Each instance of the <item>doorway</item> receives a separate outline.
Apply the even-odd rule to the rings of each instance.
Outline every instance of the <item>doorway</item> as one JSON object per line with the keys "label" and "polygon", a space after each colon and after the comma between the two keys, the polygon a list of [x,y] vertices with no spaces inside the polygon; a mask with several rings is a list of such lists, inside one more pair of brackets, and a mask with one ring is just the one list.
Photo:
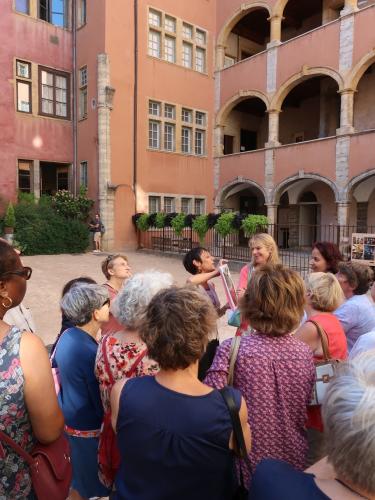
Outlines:
{"label": "doorway", "polygon": [[40,191],[42,195],[54,196],[58,190],[69,190],[70,186],[70,165],[50,162],[40,162]]}

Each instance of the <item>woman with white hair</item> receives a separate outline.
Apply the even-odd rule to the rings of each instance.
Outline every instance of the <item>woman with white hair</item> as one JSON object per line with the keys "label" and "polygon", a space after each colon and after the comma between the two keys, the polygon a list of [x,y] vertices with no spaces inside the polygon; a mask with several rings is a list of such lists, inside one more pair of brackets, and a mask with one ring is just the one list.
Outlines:
{"label": "woman with white hair", "polygon": [[68,436],[71,448],[73,469],[72,490],[69,500],[76,500],[108,495],[108,490],[99,482],[97,457],[99,436],[103,417],[103,409],[100,397],[99,386],[94,373],[95,359],[98,346],[96,337],[102,324],[109,319],[109,297],[106,288],[101,285],[80,283],[72,287],[61,299],[61,309],[74,326],[63,332],[56,346],[54,358],[54,363],[59,372],[60,383],[59,402],[65,418],[65,431]]}
{"label": "woman with white hair", "polygon": [[158,364],[148,357],[146,346],[139,336],[138,330],[138,323],[141,315],[155,294],[162,289],[170,287],[173,283],[173,279],[170,274],[152,270],[142,273],[137,273],[128,280],[126,286],[120,290],[113,307],[113,314],[124,329],[108,335],[101,339],[96,359],[95,372],[99,383],[101,396],[105,412],[110,409],[110,392],[115,381],[136,376],[149,375],[155,375],[159,369]]}
{"label": "woman with white hair", "polygon": [[354,500],[361,498],[375,500],[375,400],[374,396],[375,380],[375,350],[358,356],[350,362],[342,364],[336,377],[330,382],[323,405],[323,417],[326,436],[326,445],[327,457],[303,473],[295,470],[284,462],[273,460],[265,460],[258,467],[255,473],[250,494],[252,500],[299,500],[303,498],[314,499]]}

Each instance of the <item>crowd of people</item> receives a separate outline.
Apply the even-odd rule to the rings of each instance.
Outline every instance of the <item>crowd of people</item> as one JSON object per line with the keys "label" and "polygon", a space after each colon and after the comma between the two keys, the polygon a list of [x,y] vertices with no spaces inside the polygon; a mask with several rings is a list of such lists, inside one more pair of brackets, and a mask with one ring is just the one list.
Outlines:
{"label": "crowd of people", "polygon": [[152,270],[133,275],[126,255],[108,255],[101,264],[105,282],[100,285],[85,275],[65,283],[60,302],[62,321],[49,357],[40,338],[12,312],[21,306],[33,269],[24,266],[16,250],[0,239],[0,500],[48,500],[35,495],[28,462],[1,437],[3,433],[29,454],[37,442],[49,445],[63,434],[69,442],[72,471],[69,500],[108,497],[112,500],[225,500],[234,499],[275,500],[375,498],[375,289],[373,272],[367,265],[344,261],[337,246],[323,241],[313,245],[309,274],[305,281],[297,272],[282,265],[274,239],[268,234],[257,234],[250,241],[251,261],[242,268],[237,289],[239,325],[232,338],[219,343],[217,319],[227,313],[229,305],[220,303],[213,279],[219,276],[223,260],[216,265],[207,248],[195,247],[184,258],[183,265],[188,273],[186,285],[177,287],[171,274]]}

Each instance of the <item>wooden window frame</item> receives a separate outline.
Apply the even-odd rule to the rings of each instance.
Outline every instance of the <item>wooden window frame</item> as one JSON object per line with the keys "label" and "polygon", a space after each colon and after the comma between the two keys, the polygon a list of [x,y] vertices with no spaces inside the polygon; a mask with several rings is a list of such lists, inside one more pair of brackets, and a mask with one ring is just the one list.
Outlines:
{"label": "wooden window frame", "polygon": [[[38,66],[38,114],[42,116],[64,120],[71,120],[71,77],[70,73],[65,72],[51,68],[43,66]],[[45,71],[49,73],[53,74],[53,107],[54,113],[52,114],[44,113],[42,110],[42,71]],[[67,115],[65,116],[56,115],[56,92],[55,77],[60,76],[67,79],[67,86],[66,90],[67,94],[67,100],[66,104],[67,108]]]}

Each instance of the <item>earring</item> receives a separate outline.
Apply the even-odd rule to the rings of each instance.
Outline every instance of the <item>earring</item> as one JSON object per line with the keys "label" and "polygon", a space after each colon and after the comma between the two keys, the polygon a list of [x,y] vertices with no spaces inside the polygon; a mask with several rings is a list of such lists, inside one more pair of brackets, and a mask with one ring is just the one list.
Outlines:
{"label": "earring", "polygon": [[[6,296],[3,299],[2,303],[1,304],[4,308],[8,309],[12,307],[13,303],[13,301],[10,297]],[[6,299],[8,302],[9,303],[5,303]]]}

